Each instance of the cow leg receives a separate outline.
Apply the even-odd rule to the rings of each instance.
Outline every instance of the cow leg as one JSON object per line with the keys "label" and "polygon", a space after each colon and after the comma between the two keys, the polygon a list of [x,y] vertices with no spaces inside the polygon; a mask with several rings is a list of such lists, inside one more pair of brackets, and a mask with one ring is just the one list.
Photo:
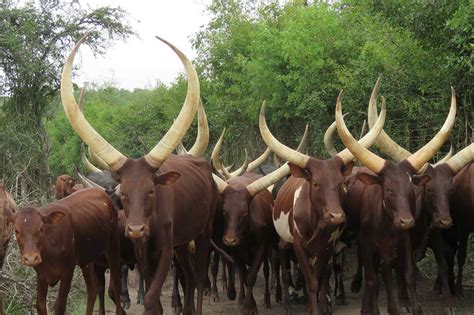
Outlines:
{"label": "cow leg", "polygon": [[228,299],[232,301],[236,299],[237,293],[236,295],[235,282],[235,268],[236,268],[235,264],[231,264],[227,263],[225,265],[227,266],[228,282],[227,295]]}
{"label": "cow leg", "polygon": [[37,276],[37,290],[36,303],[36,307],[38,315],[47,315],[47,309],[46,300],[47,296],[48,288],[47,282],[43,279]]}
{"label": "cow leg", "polygon": [[225,261],[223,257],[221,257],[222,270],[222,274],[221,278],[222,288],[224,292],[227,292],[228,286],[227,288],[228,283],[227,280],[227,272],[226,268],[227,264]]}
{"label": "cow leg", "polygon": [[374,263],[375,253],[373,249],[375,247],[374,244],[363,244],[359,243],[361,246],[357,249],[360,251],[362,264],[364,269],[365,283],[365,289],[363,297],[361,312],[362,315],[369,314],[380,314],[378,307],[377,299],[378,293],[378,278]]}
{"label": "cow leg", "polygon": [[144,274],[141,270],[139,266],[137,266],[136,272],[138,273],[138,277],[139,279],[138,283],[137,302],[135,303],[143,305],[144,303],[144,291],[145,293],[144,286],[145,281],[144,278]]}
{"label": "cow leg", "polygon": [[318,301],[319,299],[319,306],[321,313],[327,315],[332,314],[332,304],[330,294],[329,281],[331,274],[331,268],[329,264],[329,259],[320,258],[316,263],[316,275],[318,280],[319,286]]}
{"label": "cow leg", "polygon": [[122,310],[121,301],[121,275],[120,252],[119,235],[117,223],[118,219],[116,215],[114,218],[115,221],[112,225],[112,230],[109,237],[109,243],[106,252],[106,256],[109,268],[110,268],[110,283],[109,287],[112,286],[113,292],[113,296],[109,295],[115,303],[115,315],[120,315],[126,311]]}
{"label": "cow leg", "polygon": [[99,315],[105,315],[105,269],[101,267],[97,266],[95,266],[95,274],[97,281],[97,289],[99,300]]}
{"label": "cow leg", "polygon": [[92,315],[93,313],[93,308],[94,306],[97,293],[97,288],[96,277],[94,269],[94,265],[95,264],[91,263],[81,268],[83,276],[86,286],[87,298],[86,315]]}
{"label": "cow leg", "polygon": [[390,263],[386,262],[382,262],[381,265],[381,272],[383,280],[385,285],[387,296],[387,312],[391,315],[399,315],[400,313],[397,306],[395,299],[395,294],[394,296],[392,281],[392,266]]}
{"label": "cow leg", "polygon": [[[251,265],[248,270],[247,275],[245,279],[246,289],[247,287],[247,293],[244,305],[244,314],[249,315],[258,314],[256,302],[253,293],[253,289],[255,285],[258,273],[264,260],[266,260],[265,254],[266,252],[266,245],[268,244],[263,243],[257,250]],[[270,299],[268,289],[268,279],[269,273],[268,262],[267,265],[265,279],[266,284],[265,295],[265,301],[268,297],[268,304]],[[264,239],[262,238],[256,238],[259,239]],[[264,271],[265,274],[265,268]]]}
{"label": "cow leg", "polygon": [[204,233],[197,237],[195,241],[196,245],[195,262],[196,268],[196,272],[197,280],[196,278],[197,289],[196,314],[202,314],[202,306],[204,294],[210,286],[209,276],[208,275],[209,257],[211,234],[211,230],[212,226],[211,224],[208,231]]}
{"label": "cow leg", "polygon": [[[170,267],[173,253],[172,244],[172,233],[165,233],[165,235],[161,235],[160,240],[167,240],[167,243],[157,244],[156,250],[159,252],[155,253],[157,257],[157,263],[155,269],[150,271],[153,276],[149,280],[147,269],[145,269],[145,283],[147,287],[144,299],[144,309],[143,315],[163,314],[163,308],[160,299],[161,291]],[[147,266],[153,265],[147,263]],[[144,257],[150,256],[148,255]]]}
{"label": "cow leg", "polygon": [[270,258],[267,250],[265,253],[265,255],[263,263],[263,269],[264,273],[265,285],[264,302],[265,308],[270,308],[271,306],[270,297],[269,278],[270,274],[269,265],[270,261],[269,263]]}
{"label": "cow leg", "polygon": [[430,244],[436,259],[438,272],[438,276],[436,280],[441,284],[444,299],[447,306],[454,306],[454,301],[451,292],[449,284],[448,275],[448,268],[446,258],[444,254],[443,245],[444,247],[444,242],[442,238],[439,230],[436,230],[431,233],[431,237]]}
{"label": "cow leg", "polygon": [[402,242],[403,242],[399,248],[402,252],[401,255],[403,259],[402,269],[406,285],[410,295],[411,301],[412,310],[411,311],[413,315],[417,315],[423,313],[418,301],[416,290],[416,283],[415,264],[414,260],[413,251],[409,234],[406,230],[402,234]]}
{"label": "cow leg", "polygon": [[122,306],[125,310],[130,308],[130,299],[128,287],[128,279],[129,267],[126,263],[121,266],[121,300]]}
{"label": "cow leg", "polygon": [[194,299],[195,286],[194,275],[194,271],[193,264],[191,260],[191,255],[188,250],[187,244],[178,247],[175,249],[176,257],[178,261],[184,276],[184,281],[185,285],[184,290],[184,300],[183,315],[194,314],[195,310]]}
{"label": "cow leg", "polygon": [[74,265],[71,269],[67,270],[65,270],[61,276],[60,282],[60,286],[57,300],[56,301],[54,309],[55,309],[55,315],[61,315],[65,314],[66,308],[67,299],[70,289],[73,275],[74,271]]}
{"label": "cow leg", "polygon": [[309,259],[304,251],[302,240],[295,236],[294,245],[294,249],[298,262],[303,273],[308,291],[308,296],[307,313],[311,315],[320,314],[319,309],[317,298],[318,294],[318,287],[319,289],[318,281],[316,277],[313,272],[313,269],[309,262]]}
{"label": "cow leg", "polygon": [[239,289],[238,304],[244,311],[244,306],[246,295],[245,288],[245,284],[247,276],[247,269],[246,265],[244,261],[240,260],[240,256],[237,264],[239,269]]}
{"label": "cow leg", "polygon": [[353,277],[353,279],[351,283],[351,290],[353,293],[357,293],[361,290],[363,276],[362,271],[362,260],[360,246],[358,242],[357,251],[357,269],[356,273]]}
{"label": "cow leg", "polygon": [[468,233],[464,231],[460,231],[459,233],[458,231],[459,246],[457,255],[458,267],[458,271],[455,289],[456,296],[459,298],[463,297],[462,274],[466,258],[467,243],[468,241],[469,233]]}
{"label": "cow leg", "polygon": [[[213,257],[211,267],[212,283],[211,290],[211,294],[213,302],[218,302],[219,300],[219,296],[217,286],[217,279],[219,267],[220,255],[217,251],[213,251]],[[225,274],[225,269],[224,272]]]}
{"label": "cow leg", "polygon": [[272,289],[274,286],[275,290],[275,299],[278,304],[282,301],[282,289],[280,277],[280,269],[281,267],[279,257],[279,249],[278,249],[274,251],[273,250],[271,262],[272,274]]}
{"label": "cow leg", "polygon": [[343,279],[343,270],[345,263],[345,249],[342,249],[342,251],[335,255],[333,259],[333,267],[335,279],[335,285],[334,294],[336,301],[335,301],[337,305],[345,305],[347,304],[346,300],[346,296]]}
{"label": "cow leg", "polygon": [[184,276],[180,266],[176,258],[173,258],[173,262],[172,266],[173,272],[173,289],[172,293],[171,304],[173,311],[174,314],[181,314],[183,310],[183,307],[181,301],[179,290],[179,280],[183,281],[183,293],[185,288],[184,281]]}
{"label": "cow leg", "polygon": [[287,250],[283,249],[284,248],[279,248],[278,251],[280,266],[282,274],[283,292],[283,300],[284,306],[287,312],[289,312],[291,304],[290,305],[289,296],[290,272],[289,265],[289,259]]}

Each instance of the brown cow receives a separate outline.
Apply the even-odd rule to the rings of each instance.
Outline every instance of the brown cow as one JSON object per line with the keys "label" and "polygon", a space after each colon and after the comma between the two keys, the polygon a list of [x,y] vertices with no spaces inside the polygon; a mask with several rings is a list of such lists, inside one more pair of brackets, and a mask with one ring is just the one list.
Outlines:
{"label": "brown cow", "polygon": [[[16,204],[13,199],[11,195],[6,191],[3,183],[0,183],[0,245],[0,269],[3,268],[3,264],[7,253],[9,242],[11,238],[13,230],[12,229],[12,225],[5,215],[3,209],[6,205],[15,212],[16,210]],[[3,315],[3,298],[0,292],[0,315]]]}
{"label": "brown cow", "polygon": [[[210,166],[205,160],[187,155],[183,157],[170,155],[179,143],[189,128],[197,110],[200,94],[199,82],[196,71],[186,56],[175,47],[163,39],[159,39],[172,48],[182,61],[188,77],[188,90],[186,99],[179,115],[167,133],[153,149],[143,157],[138,159],[129,159],[118,151],[97,133],[80,112],[74,97],[71,79],[71,75],[75,54],[86,37],[83,37],[71,52],[65,65],[61,81],[61,94],[64,110],[72,126],[82,139],[112,170],[115,178],[121,185],[120,190],[122,204],[127,218],[126,225],[127,237],[135,239],[134,243],[141,267],[145,275],[146,291],[144,304],[145,308],[144,314],[161,314],[163,309],[160,300],[161,290],[170,266],[174,249],[185,276],[186,287],[184,309],[185,314],[193,313],[194,305],[194,292],[196,283],[198,291],[196,312],[202,315],[202,300],[207,278],[208,255],[217,190],[212,178],[212,171]],[[195,279],[187,245],[194,239],[196,246],[196,277]],[[179,184],[172,184],[179,179]]]}
{"label": "brown cow", "polygon": [[96,291],[92,263],[104,254],[111,268],[111,280],[113,284],[117,315],[121,314],[120,297],[120,281],[119,248],[117,225],[117,214],[109,197],[103,190],[94,188],[79,191],[61,200],[51,203],[39,209],[33,208],[24,208],[14,213],[9,205],[4,208],[4,212],[14,227],[23,263],[34,268],[37,274],[37,294],[36,307],[39,314],[47,314],[46,299],[48,288],[61,281],[58,297],[55,304],[55,314],[65,314],[67,298],[70,288],[74,270],[76,265],[81,266],[87,287],[87,307],[86,314],[92,314]]}
{"label": "brown cow", "polygon": [[[268,146],[281,157],[289,161],[292,176],[283,185],[276,198],[273,213],[273,221],[279,235],[285,242],[292,243],[301,269],[304,275],[308,291],[308,299],[307,310],[309,314],[320,314],[318,299],[324,312],[329,311],[329,306],[327,298],[327,284],[329,272],[328,262],[333,253],[335,243],[340,231],[340,225],[346,220],[340,202],[344,177],[351,173],[353,156],[347,149],[339,153],[331,159],[325,160],[320,160],[295,151],[285,146],[276,140],[270,132],[265,121],[265,106],[261,108],[259,123],[262,136]],[[385,117],[381,115],[377,130],[372,131],[360,141],[364,147],[372,144],[383,125]],[[285,296],[285,303],[288,307],[288,292],[284,292]],[[316,273],[312,272],[314,267]]]}
{"label": "brown cow", "polygon": [[346,127],[341,112],[341,103],[342,93],[339,95],[336,108],[336,125],[340,136],[345,146],[353,152],[355,157],[371,171],[358,170],[354,175],[352,183],[349,187],[346,197],[345,207],[350,214],[350,220],[359,227],[359,248],[365,273],[365,290],[361,310],[361,314],[373,314],[379,312],[377,302],[378,291],[376,265],[380,265],[387,292],[388,310],[390,314],[399,314],[393,295],[391,280],[392,265],[397,258],[400,270],[410,294],[413,314],[422,314],[418,301],[415,284],[414,265],[409,229],[413,227],[414,223],[415,202],[414,185],[422,186],[430,179],[428,175],[418,176],[414,175],[439,149],[448,137],[454,124],[456,109],[455,95],[453,90],[450,111],[445,123],[440,131],[426,146],[397,164],[383,159],[358,144]]}
{"label": "brown cow", "polygon": [[75,179],[70,176],[66,175],[61,175],[57,177],[55,188],[55,196],[57,200],[63,199],[65,197],[70,195],[75,192],[79,190],[84,189],[84,186],[81,184],[77,184],[75,180]]}

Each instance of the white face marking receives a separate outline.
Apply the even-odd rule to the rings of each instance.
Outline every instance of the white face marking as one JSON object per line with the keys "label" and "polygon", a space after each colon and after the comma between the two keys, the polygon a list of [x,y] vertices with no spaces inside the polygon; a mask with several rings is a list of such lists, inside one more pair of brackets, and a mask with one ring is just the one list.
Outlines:
{"label": "white face marking", "polygon": [[292,211],[291,209],[287,214],[283,212],[280,213],[280,217],[279,218],[275,220],[276,219],[273,220],[275,228],[280,237],[286,242],[291,243],[293,243],[293,237],[290,231],[289,224],[289,216]]}

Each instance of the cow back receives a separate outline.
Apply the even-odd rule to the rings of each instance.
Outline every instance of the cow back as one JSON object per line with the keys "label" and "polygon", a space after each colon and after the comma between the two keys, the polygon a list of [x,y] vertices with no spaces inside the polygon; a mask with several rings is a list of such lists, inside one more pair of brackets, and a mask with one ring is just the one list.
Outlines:
{"label": "cow back", "polygon": [[199,235],[209,226],[214,215],[216,200],[218,192],[212,176],[212,170],[210,164],[202,158],[197,158],[189,155],[183,156],[171,155],[160,168],[160,173],[164,173],[174,171],[181,174],[179,180],[174,184],[165,186],[161,185],[156,185],[156,192],[157,196],[156,201],[155,222],[158,223],[162,218],[166,220],[170,219],[173,225],[173,245],[176,246],[185,244],[194,239]]}
{"label": "cow back", "polygon": [[99,255],[104,253],[108,245],[113,224],[117,224],[117,216],[110,198],[103,190],[96,188],[89,188],[77,192],[69,196],[54,203],[48,205],[41,209],[41,212],[48,212],[54,210],[61,210],[70,214],[72,227],[65,224],[56,228],[69,229],[73,232],[74,238],[75,254],[78,265],[84,265],[95,259]]}
{"label": "cow back", "polygon": [[5,215],[3,210],[5,202],[9,204],[12,210],[16,211],[16,204],[10,194],[4,190],[0,188],[0,268],[2,268],[5,256],[6,256],[9,242],[11,238],[13,230],[12,225],[9,221]]}
{"label": "cow back", "polygon": [[468,229],[470,231],[474,231],[474,163],[471,163],[464,167],[453,179],[452,194],[450,200],[450,206],[451,214],[454,220],[455,224],[462,224],[464,228]]}

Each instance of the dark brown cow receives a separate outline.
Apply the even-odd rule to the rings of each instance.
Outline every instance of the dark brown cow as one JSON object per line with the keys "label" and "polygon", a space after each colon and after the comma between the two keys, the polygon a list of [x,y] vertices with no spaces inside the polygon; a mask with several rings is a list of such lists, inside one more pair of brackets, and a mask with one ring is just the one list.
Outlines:
{"label": "dark brown cow", "polygon": [[[3,264],[8,250],[8,246],[13,232],[12,225],[5,215],[3,210],[6,204],[12,211],[16,211],[16,204],[13,199],[11,195],[5,190],[4,184],[0,182],[0,271],[3,267]],[[0,292],[0,315],[3,315],[3,297]]]}
{"label": "dark brown cow", "polygon": [[[279,235],[286,243],[292,243],[301,269],[304,275],[308,292],[308,299],[307,310],[309,314],[320,314],[319,302],[324,312],[329,311],[330,306],[327,299],[327,283],[330,272],[328,268],[328,262],[333,253],[335,243],[338,238],[341,225],[346,220],[340,202],[344,177],[351,173],[353,156],[347,149],[337,154],[334,158],[327,160],[320,160],[295,151],[285,146],[276,140],[270,132],[265,121],[265,107],[262,106],[259,125],[262,136],[268,146],[282,158],[288,160],[292,175],[284,184],[277,196],[273,213],[273,221]],[[381,115],[377,130],[372,131],[360,140],[363,146],[370,146],[382,128],[385,116]],[[284,292],[284,301],[288,307],[288,292]]]}
{"label": "dark brown cow", "polygon": [[93,262],[105,254],[111,270],[111,278],[114,288],[116,308],[115,314],[121,314],[120,295],[120,281],[119,246],[117,224],[117,214],[109,197],[103,190],[94,188],[79,191],[65,198],[47,205],[39,209],[31,208],[24,208],[15,213],[11,211],[10,206],[6,206],[4,211],[10,222],[14,225],[17,239],[23,263],[34,268],[37,274],[37,294],[36,307],[39,314],[47,314],[46,301],[48,286],[52,286],[61,281],[58,297],[55,304],[55,314],[65,314],[67,298],[70,288],[74,270],[76,265],[81,266],[87,287],[87,307],[86,314],[92,314],[96,292],[94,283]]}
{"label": "dark brown cow", "polygon": [[378,289],[377,268],[379,264],[386,287],[389,314],[399,314],[393,295],[391,280],[391,274],[394,261],[398,259],[400,273],[403,277],[410,294],[413,315],[422,313],[418,302],[415,284],[414,263],[409,231],[414,225],[415,200],[414,185],[422,186],[430,179],[428,175],[416,176],[416,172],[437,152],[447,138],[454,124],[456,109],[455,95],[453,90],[450,111],[445,123],[439,133],[424,147],[398,164],[383,159],[358,144],[346,127],[341,112],[341,94],[338,98],[336,109],[336,123],[339,134],[345,146],[353,152],[355,157],[372,171],[365,171],[361,168],[353,174],[354,179],[348,189],[345,206],[350,215],[350,220],[359,227],[359,248],[365,273],[365,290],[361,310],[361,314],[373,314],[379,312],[377,304]]}
{"label": "dark brown cow", "polygon": [[55,196],[57,200],[63,199],[65,197],[70,195],[75,192],[79,190],[84,189],[84,186],[81,184],[77,184],[75,180],[75,179],[70,176],[66,175],[61,175],[57,177],[55,188]]}
{"label": "dark brown cow", "polygon": [[[61,96],[65,112],[74,129],[82,139],[110,168],[121,185],[120,190],[122,204],[127,218],[126,225],[126,237],[133,238],[140,265],[145,275],[146,291],[144,304],[145,308],[144,314],[154,314],[163,312],[160,300],[161,290],[170,266],[174,250],[185,276],[186,287],[184,309],[185,314],[193,314],[194,304],[194,291],[197,283],[198,292],[196,313],[202,314],[202,300],[207,278],[208,255],[217,190],[212,178],[212,171],[210,166],[205,160],[187,155],[183,157],[170,155],[184,136],[191,124],[198,107],[200,86],[196,72],[189,60],[174,46],[162,39],[179,57],[184,65],[188,78],[188,90],[185,102],[179,115],[167,133],[153,149],[143,157],[138,159],[129,159],[118,151],[97,133],[80,112],[74,97],[71,79],[73,61],[80,44],[84,41],[85,37],[78,42],[69,56],[64,68],[61,83]],[[187,244],[193,239],[196,245],[196,279],[194,275]],[[179,184],[172,184],[179,179]]]}

